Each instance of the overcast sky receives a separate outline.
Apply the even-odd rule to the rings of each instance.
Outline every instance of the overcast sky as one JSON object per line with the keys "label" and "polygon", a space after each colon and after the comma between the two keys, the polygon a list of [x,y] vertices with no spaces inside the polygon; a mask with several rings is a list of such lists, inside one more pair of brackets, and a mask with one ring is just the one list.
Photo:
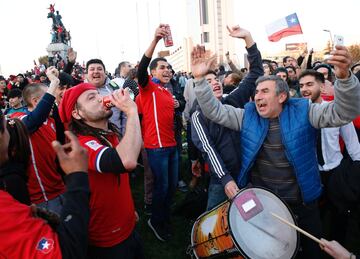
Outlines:
{"label": "overcast sky", "polygon": [[[0,48],[0,61],[1,71],[5,76],[22,72],[33,67],[33,60],[43,55],[47,55],[46,47],[50,42],[51,20],[47,18],[49,4],[55,2],[55,9],[60,11],[63,23],[72,34],[72,45],[78,52],[78,62],[97,57],[102,58],[108,70],[113,72],[117,64],[124,59],[134,63],[140,59],[142,54],[148,45],[156,26],[159,22],[170,23],[175,45],[186,35],[185,6],[180,4],[183,0],[105,0],[101,1],[83,0],[40,1],[0,0],[0,31],[2,36]],[[250,30],[261,51],[265,53],[275,53],[284,49],[285,43],[300,42],[308,42],[308,46],[320,51],[325,45],[330,36],[322,29],[330,29],[333,34],[340,34],[344,37],[346,45],[360,42],[360,32],[355,24],[360,8],[360,0],[331,1],[327,0],[305,0],[301,1],[279,0],[270,1],[256,0],[247,1],[239,0],[234,0],[235,5],[234,11],[235,23]],[[297,12],[304,35],[294,36],[284,39],[277,43],[271,43],[267,39],[264,25],[295,12]],[[242,52],[244,44],[239,42],[237,51]],[[161,43],[159,49],[164,48]]]}

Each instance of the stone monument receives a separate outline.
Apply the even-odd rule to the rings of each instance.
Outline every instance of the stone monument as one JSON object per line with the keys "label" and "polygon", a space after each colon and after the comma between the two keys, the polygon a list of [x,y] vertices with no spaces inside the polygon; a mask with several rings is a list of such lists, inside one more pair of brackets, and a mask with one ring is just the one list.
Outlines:
{"label": "stone monument", "polygon": [[53,65],[57,67],[61,64],[65,64],[67,61],[67,51],[71,45],[71,40],[70,31],[66,30],[66,29],[62,21],[62,17],[57,10],[55,15],[55,4],[50,4],[49,11],[47,18],[52,19],[51,34],[51,43],[47,46],[46,51],[47,49],[48,55],[49,65]]}

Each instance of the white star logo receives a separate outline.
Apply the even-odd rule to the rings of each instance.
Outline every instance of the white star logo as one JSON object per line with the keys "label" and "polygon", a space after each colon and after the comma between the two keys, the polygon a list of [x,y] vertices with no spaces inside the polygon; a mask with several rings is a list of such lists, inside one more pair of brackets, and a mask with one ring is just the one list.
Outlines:
{"label": "white star logo", "polygon": [[49,245],[50,245],[46,240],[46,242],[42,244],[42,249],[49,249]]}
{"label": "white star logo", "polygon": [[294,18],[293,17],[290,21],[291,23],[295,23],[297,20]]}

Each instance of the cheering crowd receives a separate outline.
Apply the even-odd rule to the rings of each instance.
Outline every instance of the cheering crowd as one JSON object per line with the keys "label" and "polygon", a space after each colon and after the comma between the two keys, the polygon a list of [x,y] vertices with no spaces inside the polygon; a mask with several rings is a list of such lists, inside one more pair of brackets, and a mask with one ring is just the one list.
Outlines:
{"label": "cheering crowd", "polygon": [[185,187],[181,170],[182,132],[186,131],[188,156],[192,175],[188,188],[194,188],[201,178],[209,176],[207,206],[208,211],[227,199],[233,199],[242,188],[253,186],[263,187],[278,195],[288,206],[295,216],[299,227],[319,238],[323,237],[324,214],[330,215],[330,235],[331,243],[323,238],[320,245],[301,235],[298,258],[322,258],[327,253],[336,258],[354,258],[358,257],[339,245],[345,243],[349,219],[355,217],[359,224],[360,170],[360,82],[360,64],[354,64],[346,47],[336,46],[328,59],[313,62],[312,51],[303,53],[298,57],[284,57],[282,64],[269,60],[264,60],[250,32],[238,26],[228,27],[229,35],[238,41],[244,41],[248,55],[249,69],[238,69],[226,55],[230,70],[216,64],[216,58],[201,46],[195,46],[191,54],[191,73],[175,72],[165,58],[153,58],[154,50],[161,39],[167,35],[166,25],[160,24],[140,61],[134,69],[127,60],[120,63],[114,77],[107,73],[105,65],[100,59],[89,59],[84,69],[76,63],[76,52],[69,48],[67,64],[61,69],[49,67],[41,74],[20,74],[7,79],[0,75],[0,200],[2,212],[0,222],[0,258],[145,258],[141,233],[134,229],[139,217],[133,201],[129,179],[131,173],[141,162],[144,168],[144,203],[148,226],[159,241],[166,242],[172,239],[175,232],[172,226],[171,210],[176,189]]}

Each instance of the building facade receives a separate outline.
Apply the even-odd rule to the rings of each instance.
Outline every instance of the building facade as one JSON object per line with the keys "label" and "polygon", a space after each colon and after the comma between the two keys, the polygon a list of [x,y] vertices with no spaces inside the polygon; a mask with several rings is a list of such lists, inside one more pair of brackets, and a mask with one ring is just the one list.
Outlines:
{"label": "building facade", "polygon": [[[186,6],[186,14],[187,32],[184,36],[184,39],[179,46],[175,46],[174,49],[167,58],[169,62],[173,67],[175,71],[190,71],[190,61],[191,51],[194,45],[199,44],[204,45],[206,50],[213,54],[217,54],[218,64],[225,62],[225,54],[228,50],[232,58],[235,53],[235,40],[229,36],[226,26],[232,26],[234,23],[234,17],[233,0],[188,0],[183,2]],[[239,61],[235,59],[232,61],[236,64]]]}

